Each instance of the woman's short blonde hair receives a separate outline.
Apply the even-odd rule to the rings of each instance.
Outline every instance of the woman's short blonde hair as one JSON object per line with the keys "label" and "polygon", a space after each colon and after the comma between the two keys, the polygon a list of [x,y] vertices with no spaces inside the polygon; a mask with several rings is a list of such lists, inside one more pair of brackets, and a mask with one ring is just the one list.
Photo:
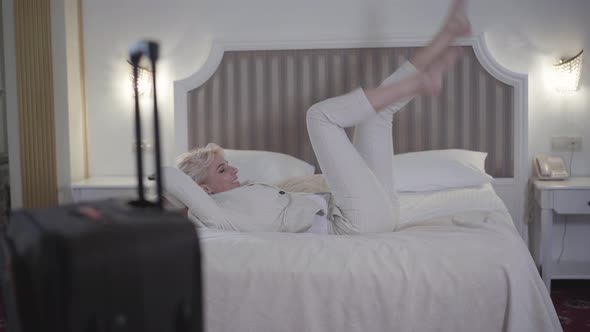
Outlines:
{"label": "woman's short blonde hair", "polygon": [[192,178],[196,183],[201,184],[207,179],[207,169],[211,164],[216,154],[220,153],[223,154],[223,148],[214,143],[210,143],[203,147],[194,149],[179,156],[176,161],[177,167]]}

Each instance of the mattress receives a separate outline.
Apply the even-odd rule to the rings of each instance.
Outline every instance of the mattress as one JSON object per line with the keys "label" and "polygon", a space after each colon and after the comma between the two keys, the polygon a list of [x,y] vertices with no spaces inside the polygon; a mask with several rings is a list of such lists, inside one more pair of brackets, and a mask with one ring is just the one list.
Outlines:
{"label": "mattress", "polygon": [[203,255],[205,319],[207,331],[520,331],[557,331],[561,330],[552,302],[526,247],[516,230],[504,205],[489,184],[481,187],[423,193],[401,194],[400,228],[395,232],[349,236],[302,233],[241,233],[203,229],[199,230]]}

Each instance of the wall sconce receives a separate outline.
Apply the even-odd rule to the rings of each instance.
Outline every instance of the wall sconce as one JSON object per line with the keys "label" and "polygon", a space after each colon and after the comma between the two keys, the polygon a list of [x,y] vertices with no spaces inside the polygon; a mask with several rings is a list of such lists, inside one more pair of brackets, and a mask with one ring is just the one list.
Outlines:
{"label": "wall sconce", "polygon": [[[146,67],[138,66],[138,92],[139,96],[152,96],[153,87],[152,86],[153,78],[152,80],[153,72]],[[128,59],[129,67],[129,76],[131,83],[132,93],[133,95],[133,86],[134,82],[133,71],[133,67],[132,63]]]}
{"label": "wall sconce", "polygon": [[557,92],[562,95],[571,95],[578,89],[583,61],[583,49],[575,56],[566,60],[562,60],[557,64],[554,65],[554,69],[555,79],[554,84]]}

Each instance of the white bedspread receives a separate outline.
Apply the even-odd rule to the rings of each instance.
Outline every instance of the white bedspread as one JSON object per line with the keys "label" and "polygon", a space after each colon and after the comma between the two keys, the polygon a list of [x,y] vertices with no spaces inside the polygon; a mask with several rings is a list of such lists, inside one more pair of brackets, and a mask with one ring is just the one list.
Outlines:
{"label": "white bedspread", "polygon": [[526,332],[560,331],[561,327],[550,298],[525,245],[517,233],[502,202],[489,185],[484,187],[423,194],[402,194],[402,226],[398,232],[357,236],[274,233],[237,233],[199,229],[203,255],[206,331],[255,331],[259,332],[300,331],[510,331]]}

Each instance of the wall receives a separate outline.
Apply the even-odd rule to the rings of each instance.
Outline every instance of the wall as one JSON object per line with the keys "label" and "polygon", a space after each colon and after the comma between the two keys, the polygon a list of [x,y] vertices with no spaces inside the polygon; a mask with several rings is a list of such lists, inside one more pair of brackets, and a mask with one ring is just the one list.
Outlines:
{"label": "wall", "polygon": [[[577,1],[544,1],[534,6],[529,6],[530,14],[524,15],[518,25],[514,23],[492,25],[487,35],[489,44],[499,62],[512,70],[529,73],[529,158],[539,154],[551,154],[563,156],[573,175],[590,176],[590,107],[590,64],[588,55],[590,43],[590,23],[587,19],[587,15],[590,11],[590,2],[583,0]],[[555,218],[553,229],[553,256],[556,260],[563,250],[563,260],[587,260],[590,249],[590,225],[588,216],[569,216],[565,218]],[[580,83],[580,89],[572,96],[559,96],[554,93],[547,77],[552,64],[562,57],[575,55],[580,49],[586,49],[585,54],[586,59]],[[583,137],[582,152],[551,152],[550,142],[551,136],[578,135]]]}
{"label": "wall", "polygon": [[80,180],[85,177],[84,122],[84,112],[83,93],[84,83],[81,76],[80,35],[78,11],[80,0],[52,0],[52,36],[54,76],[54,97],[55,111],[57,155],[62,157],[57,159],[58,200],[62,203],[72,201],[70,185],[74,181]]}
{"label": "wall", "polygon": [[[161,41],[162,59],[159,65],[158,92],[162,123],[165,160],[173,160],[173,109],[172,82],[186,77],[198,69],[205,61],[213,41],[270,42],[274,41],[373,40],[408,38],[424,39],[433,35],[444,18],[449,1],[425,0],[406,1],[394,0],[328,0],[322,1],[254,0],[248,1],[226,0],[172,0],[164,2],[155,0],[114,0],[83,1],[87,95],[89,175],[134,175],[132,102],[126,60],[129,43],[147,37]],[[590,63],[584,67],[580,90],[573,97],[562,97],[553,92],[546,78],[547,69],[561,57],[573,55],[590,44],[590,22],[586,17],[590,10],[590,2],[586,0],[496,0],[470,0],[469,12],[475,34],[484,33],[490,48],[499,63],[511,70],[529,74],[529,159],[539,153],[550,153],[550,139],[552,135],[574,134],[583,136],[583,151],[574,153],[573,175],[590,175],[590,133],[586,129],[590,124]],[[150,119],[151,106],[144,101],[144,129]],[[569,163],[570,155],[565,152],[564,157]]]}
{"label": "wall", "polygon": [[80,0],[51,0],[52,20],[52,34],[55,113],[58,199],[60,203],[72,202],[72,197],[70,184],[75,181],[82,180],[86,177],[84,130],[84,118],[85,108],[83,94],[84,83],[81,72],[81,59],[79,13]]}
{"label": "wall", "polygon": [[527,7],[528,13],[522,16],[520,22],[497,23],[489,26],[488,41],[490,46],[499,62],[512,70],[529,73],[529,153],[531,157],[541,153],[551,153],[562,156],[568,164],[571,156],[569,152],[550,152],[550,136],[567,135],[583,135],[582,151],[573,154],[572,174],[590,176],[590,132],[587,128],[590,124],[590,64],[587,60],[583,70],[579,91],[572,96],[559,96],[552,91],[547,75],[552,64],[557,63],[560,58],[577,54],[580,50],[586,48],[585,56],[588,60],[590,41],[590,23],[587,19],[587,15],[590,11],[590,2],[583,0],[574,0],[570,1],[538,1],[533,5],[532,0]]}
{"label": "wall", "polygon": [[[172,81],[186,77],[199,68],[207,56],[212,40],[237,41],[254,41],[390,39],[402,37],[427,38],[436,31],[446,11],[447,1],[422,0],[409,2],[397,1],[334,0],[319,2],[309,0],[297,1],[255,0],[246,2],[227,0],[211,0],[197,1],[173,0],[169,2],[133,0],[122,1],[105,0],[101,1],[84,1],[85,38],[90,175],[120,175],[133,173],[134,161],[132,151],[132,103],[126,60],[128,44],[146,36],[161,41],[163,55],[159,70],[159,97],[164,133],[163,141],[167,160],[172,160],[173,133],[172,120]],[[590,135],[585,135],[584,129],[590,122],[590,65],[585,65],[580,91],[574,96],[567,98],[554,94],[544,77],[547,68],[563,56],[572,55],[590,43],[590,24],[585,16],[590,10],[590,2],[583,0],[550,1],[544,0],[493,1],[471,0],[469,11],[475,33],[485,33],[492,52],[501,64],[512,70],[529,74],[529,131],[529,155],[550,152],[549,137],[553,135],[576,133],[584,136],[583,151],[574,155],[573,174],[590,176]],[[151,108],[149,104],[144,111],[147,122]]]}

